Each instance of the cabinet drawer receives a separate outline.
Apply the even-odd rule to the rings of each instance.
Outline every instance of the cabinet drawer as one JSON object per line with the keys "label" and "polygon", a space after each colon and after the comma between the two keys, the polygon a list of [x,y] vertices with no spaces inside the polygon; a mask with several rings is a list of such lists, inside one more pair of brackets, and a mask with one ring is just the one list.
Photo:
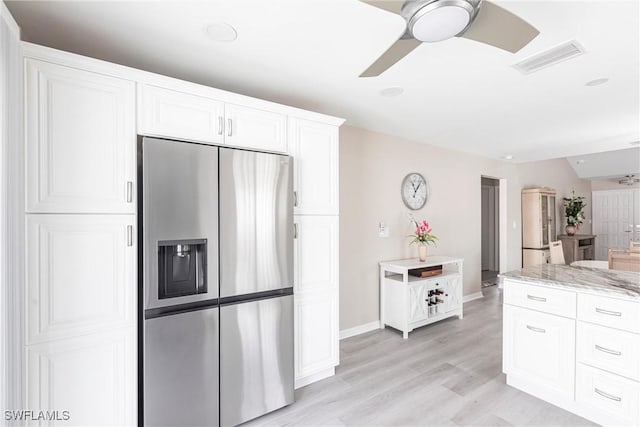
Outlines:
{"label": "cabinet drawer", "polygon": [[594,415],[593,419],[608,425],[637,425],[640,421],[640,383],[578,363],[576,383],[576,402],[585,408],[585,410]]}
{"label": "cabinet drawer", "polygon": [[508,305],[504,305],[503,360],[505,373],[516,376],[523,380],[540,385],[552,392],[570,399],[574,398],[575,340],[575,320]]}
{"label": "cabinet drawer", "polygon": [[593,366],[636,380],[640,380],[640,335],[578,321],[577,334],[577,361]]}
{"label": "cabinet drawer", "polygon": [[507,281],[504,282],[504,303],[521,307],[572,318],[575,318],[576,310],[576,294],[573,292],[539,286],[530,285],[519,282]]}
{"label": "cabinet drawer", "polygon": [[636,302],[592,295],[579,294],[578,303],[578,319],[631,332],[640,333],[640,303]]}

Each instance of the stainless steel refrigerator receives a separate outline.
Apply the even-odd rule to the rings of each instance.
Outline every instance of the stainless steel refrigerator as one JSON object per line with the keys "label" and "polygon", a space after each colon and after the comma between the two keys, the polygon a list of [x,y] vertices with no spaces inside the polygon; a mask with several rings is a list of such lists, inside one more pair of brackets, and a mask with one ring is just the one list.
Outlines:
{"label": "stainless steel refrigerator", "polygon": [[144,137],[138,143],[141,287],[140,346],[141,425],[237,425],[293,402],[293,245],[292,160],[288,156]]}

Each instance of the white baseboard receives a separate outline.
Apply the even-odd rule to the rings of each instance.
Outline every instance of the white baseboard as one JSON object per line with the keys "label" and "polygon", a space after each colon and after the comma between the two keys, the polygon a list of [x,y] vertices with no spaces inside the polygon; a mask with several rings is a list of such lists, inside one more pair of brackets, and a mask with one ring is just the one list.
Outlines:
{"label": "white baseboard", "polygon": [[348,338],[368,332],[375,330],[380,328],[380,320],[364,324],[351,328],[339,331],[339,338],[340,340]]}
{"label": "white baseboard", "polygon": [[477,292],[475,293],[463,296],[463,303],[466,303],[474,300],[479,299],[484,297],[482,293],[483,292]]}

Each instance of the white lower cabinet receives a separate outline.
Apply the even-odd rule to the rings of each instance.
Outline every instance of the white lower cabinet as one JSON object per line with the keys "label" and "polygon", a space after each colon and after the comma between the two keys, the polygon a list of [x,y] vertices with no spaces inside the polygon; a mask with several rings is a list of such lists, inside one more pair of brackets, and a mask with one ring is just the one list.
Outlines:
{"label": "white lower cabinet", "polygon": [[603,425],[636,426],[640,425],[640,383],[578,363],[576,383],[576,401],[583,409],[589,418]]}
{"label": "white lower cabinet", "polygon": [[77,426],[100,425],[135,425],[137,420],[136,406],[137,398],[137,375],[135,326],[110,332],[28,346],[26,348],[26,360],[27,408],[42,411],[56,411],[59,418],[68,417],[68,421],[33,422],[33,425],[62,425]]}
{"label": "white lower cabinet", "polygon": [[333,374],[336,366],[339,362],[338,285],[339,276],[338,259],[339,242],[338,237],[338,216],[295,216],[294,265],[295,278],[294,289],[295,313],[294,319],[295,337],[295,379],[297,388]]}
{"label": "white lower cabinet", "polygon": [[137,418],[136,293],[136,249],[134,231],[135,215],[70,215],[34,214],[27,215],[26,336],[26,394],[27,408],[42,411],[58,411],[58,417],[64,417],[63,411],[68,411],[69,420],[64,425],[84,426],[89,425],[135,425]]}
{"label": "white lower cabinet", "polygon": [[338,363],[339,340],[338,331],[338,302],[337,291],[320,295],[314,295],[310,297],[300,296],[295,296],[295,313],[294,317],[295,331],[295,368],[296,388],[303,386],[318,379],[313,376],[319,375],[323,377],[332,375],[335,367]]}
{"label": "white lower cabinet", "polygon": [[575,355],[575,320],[518,307],[504,305],[504,328],[503,343],[505,356],[504,361],[504,371],[509,375],[514,375],[526,380],[534,381],[540,386],[573,399],[574,383]]}
{"label": "white lower cabinet", "polygon": [[[507,376],[507,383],[540,398],[602,425],[609,426],[640,426],[640,334],[637,333],[640,302],[629,298],[615,298],[597,293],[589,289],[573,291],[505,279],[503,283],[505,292],[503,311],[503,369]],[[549,313],[562,313],[564,316]]]}

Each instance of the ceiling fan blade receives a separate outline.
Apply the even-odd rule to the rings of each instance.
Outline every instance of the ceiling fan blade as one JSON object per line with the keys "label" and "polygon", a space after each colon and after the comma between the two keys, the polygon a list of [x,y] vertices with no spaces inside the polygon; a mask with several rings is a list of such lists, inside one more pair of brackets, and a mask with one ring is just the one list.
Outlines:
{"label": "ceiling fan blade", "polygon": [[510,52],[515,53],[525,46],[540,33],[537,29],[516,15],[497,5],[484,0],[481,4],[478,15],[468,30],[460,36],[493,46]]}
{"label": "ceiling fan blade", "polygon": [[422,42],[412,38],[408,38],[406,39],[399,39],[392,45],[370,66],[362,73],[361,73],[359,77],[373,77],[378,76],[385,71],[420,45]]}
{"label": "ceiling fan blade", "polygon": [[402,6],[405,2],[402,0],[361,0],[362,2],[370,5],[399,15],[401,12]]}

